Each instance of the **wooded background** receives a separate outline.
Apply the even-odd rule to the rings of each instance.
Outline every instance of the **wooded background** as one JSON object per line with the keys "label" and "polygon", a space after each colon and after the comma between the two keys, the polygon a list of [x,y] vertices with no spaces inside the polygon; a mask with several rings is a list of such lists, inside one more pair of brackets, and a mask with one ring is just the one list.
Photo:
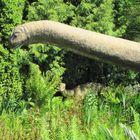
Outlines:
{"label": "wooded background", "polygon": [[[140,140],[140,73],[113,65],[111,65],[91,60],[63,50],[55,46],[50,45],[36,44],[19,48],[13,50],[9,44],[9,37],[16,26],[30,21],[43,20],[50,20],[57,21],[74,26],[101,33],[140,42],[140,4],[139,0],[0,0],[0,139],[7,140],[23,140],[27,139],[36,140],[106,140]],[[84,100],[75,100],[75,98],[65,98],[61,96],[56,96],[56,93],[59,89],[60,82],[65,82],[67,86],[70,89],[80,84],[91,82],[96,88],[88,89]],[[98,92],[96,85],[100,85],[104,87]],[[82,87],[83,85],[77,86]]]}
{"label": "wooded background", "polygon": [[55,93],[61,80],[67,84],[67,88],[72,88],[76,85],[93,81],[103,83],[101,84],[107,85],[110,83],[127,85],[132,84],[137,84],[140,80],[139,73],[120,68],[120,67],[99,62],[88,59],[63,50],[54,46],[38,44],[30,46],[24,46],[20,49],[12,50],[8,43],[9,36],[10,36],[13,29],[18,25],[26,22],[38,20],[52,20],[57,21],[74,26],[118,37],[120,37],[135,41],[140,41],[140,19],[139,12],[140,14],[139,2],[135,0],[13,0],[15,1],[7,0],[1,0],[0,3],[0,93],[3,97],[1,99],[1,106],[6,106],[14,109],[18,106],[16,102],[19,100],[28,100],[29,98],[40,105],[44,97],[47,96],[45,91],[51,92]]}

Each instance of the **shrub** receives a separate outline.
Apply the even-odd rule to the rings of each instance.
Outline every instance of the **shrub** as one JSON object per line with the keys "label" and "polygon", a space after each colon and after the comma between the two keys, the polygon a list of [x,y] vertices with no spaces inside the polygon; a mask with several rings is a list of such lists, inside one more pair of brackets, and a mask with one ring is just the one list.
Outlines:
{"label": "shrub", "polygon": [[29,77],[26,82],[25,88],[24,99],[28,100],[29,98],[31,102],[32,102],[37,106],[41,108],[41,107],[46,106],[46,108],[48,104],[50,99],[51,99],[56,92],[60,82],[61,81],[60,76],[58,73],[53,73],[53,71],[47,71],[47,73],[43,75],[42,75],[38,65],[34,64],[35,63],[30,63],[29,66],[30,68],[29,73]]}
{"label": "shrub", "polygon": [[16,110],[19,106],[19,102],[22,95],[22,85],[21,81],[18,67],[16,62],[16,58],[15,56],[10,54],[8,50],[4,49],[2,45],[0,45],[0,112],[2,112],[4,110],[12,110],[12,111]]}
{"label": "shrub", "polygon": [[11,32],[15,25],[20,24],[21,24],[23,13],[24,8],[25,0],[13,0],[15,1],[7,0],[1,0],[0,3],[0,8],[1,6],[0,13],[1,13],[0,18],[0,24],[1,22],[0,27],[1,31],[0,31],[1,33],[2,43],[6,45],[7,47],[8,43],[8,40],[9,36],[11,33]]}

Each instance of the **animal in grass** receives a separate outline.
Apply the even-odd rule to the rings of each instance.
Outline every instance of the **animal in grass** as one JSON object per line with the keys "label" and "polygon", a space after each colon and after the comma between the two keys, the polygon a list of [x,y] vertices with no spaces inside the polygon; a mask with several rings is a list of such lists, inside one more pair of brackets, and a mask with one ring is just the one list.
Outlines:
{"label": "animal in grass", "polygon": [[66,89],[66,84],[64,83],[60,83],[59,91],[57,92],[61,92],[61,94],[65,97],[73,97],[77,99],[83,100],[86,95],[88,94],[88,90],[90,89],[94,91],[96,93],[94,94],[99,94],[104,87],[105,86],[99,83],[97,83],[89,82],[91,83],[81,84],[77,86],[72,89]]}
{"label": "animal in grass", "polygon": [[10,43],[13,48],[28,44],[41,43],[45,43],[56,44],[57,46],[62,48],[66,50],[89,58],[104,61],[102,62],[113,63],[124,67],[133,69],[137,71],[140,71],[140,43],[135,42],[123,39],[110,36],[90,31],[79,28],[74,27],[64,24],[57,22],[45,20],[41,20],[43,21],[37,21],[26,23],[22,25],[16,27],[11,37],[10,38]]}

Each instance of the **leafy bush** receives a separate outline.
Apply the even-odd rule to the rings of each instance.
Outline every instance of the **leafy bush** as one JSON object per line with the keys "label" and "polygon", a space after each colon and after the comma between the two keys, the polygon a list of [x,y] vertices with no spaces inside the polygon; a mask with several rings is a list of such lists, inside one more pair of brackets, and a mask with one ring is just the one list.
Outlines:
{"label": "leafy bush", "polygon": [[2,45],[0,45],[0,112],[2,112],[4,110],[12,110],[12,111],[16,110],[19,106],[19,102],[21,98],[22,94],[22,84],[21,82],[19,70],[16,62],[16,58],[15,56],[10,54],[8,50],[4,49]]}
{"label": "leafy bush", "polygon": [[30,101],[34,103],[37,106],[41,108],[42,107],[43,109],[43,105],[48,105],[46,104],[50,102],[49,101],[53,96],[56,92],[60,82],[61,81],[59,73],[55,73],[47,71],[47,73],[43,75],[42,75],[40,70],[38,66],[38,65],[31,63],[30,64],[29,77],[26,82],[25,88],[25,92],[24,99],[30,99]]}
{"label": "leafy bush", "polygon": [[[17,139],[15,138],[22,139],[40,139],[44,140],[48,139],[52,140],[57,139],[63,140],[64,139],[83,139],[81,140],[90,139],[95,139],[99,140],[103,139],[106,140],[115,139],[113,140],[122,139],[126,140],[129,139],[134,139],[138,140],[140,137],[140,117],[138,112],[136,112],[134,108],[130,107],[131,112],[126,112],[128,116],[131,116],[131,122],[124,122],[121,117],[124,116],[124,111],[120,114],[116,114],[112,111],[114,108],[113,103],[106,106],[106,102],[102,102],[102,107],[97,106],[98,98],[95,96],[94,91],[90,91],[88,97],[87,95],[85,102],[86,106],[85,105],[80,108],[76,109],[77,103],[69,106],[68,107],[64,106],[65,102],[62,102],[60,98],[55,99],[45,114],[41,114],[39,109],[35,109],[25,110],[20,114],[17,115],[11,112],[10,114],[3,112],[0,118],[0,123],[1,129],[0,134],[0,138],[8,139],[10,138]],[[83,107],[90,110],[90,115],[88,116],[83,109]],[[90,124],[85,123],[85,118],[90,117]],[[94,99],[95,103],[91,100],[89,99]],[[119,109],[123,107],[121,104]],[[120,121],[116,121],[117,118]],[[69,102],[69,100],[66,101]]]}
{"label": "leafy bush", "polygon": [[0,11],[1,15],[0,16],[0,20],[1,38],[2,38],[1,42],[7,46],[8,44],[8,39],[10,35],[12,30],[17,24],[21,24],[23,13],[24,6],[25,2],[25,0],[13,0],[15,1],[7,0],[1,0],[0,3],[0,8],[1,6]]}
{"label": "leafy bush", "polygon": [[[112,139],[139,139],[140,133],[140,101],[139,91],[135,93],[131,91],[125,90],[124,86],[115,86],[121,83],[130,87],[130,84],[137,84],[139,79],[139,74],[132,71],[128,71],[115,66],[110,65],[97,62],[71,53],[65,52],[55,46],[38,44],[39,45],[24,46],[23,49],[9,50],[5,49],[8,45],[8,38],[14,26],[23,22],[22,18],[29,20],[27,21],[46,19],[58,21],[78,27],[120,37],[124,36],[127,38],[138,40],[139,34],[137,36],[134,32],[139,31],[139,17],[137,11],[139,11],[139,7],[132,5],[130,0],[76,0],[37,0],[39,1],[31,0],[26,1],[26,6],[24,8],[25,0],[17,0],[13,1],[7,0],[0,0],[0,42],[4,45],[0,45],[0,124],[1,128],[0,133],[0,139],[63,139],[95,139],[99,140]],[[71,99],[63,101],[61,97],[52,97],[57,90],[58,85],[62,79],[61,77],[64,72],[64,62],[66,67],[66,71],[64,75],[64,80],[69,87],[72,87],[80,83],[84,83],[90,81],[97,81],[109,85],[99,96],[95,95],[95,91],[90,90],[84,101],[84,105],[80,104]],[[128,17],[128,11],[130,4],[132,7],[131,13]]]}
{"label": "leafy bush", "polygon": [[4,49],[1,44],[0,49],[0,66],[1,64],[0,71],[0,80],[1,78],[0,85],[0,111],[2,112],[3,110],[10,111],[21,111],[30,106],[35,107],[33,106],[43,107],[41,108],[46,107],[48,102],[53,96],[57,90],[58,86],[61,81],[61,78],[60,78],[64,71],[64,68],[62,67],[58,64],[59,59],[60,58],[56,56],[54,60],[52,60],[48,69],[51,71],[44,72],[44,75],[41,71],[38,65],[29,61],[31,60],[30,56],[27,52],[20,49],[17,49],[13,54],[9,53],[9,51],[5,49]]}
{"label": "leafy bush", "polygon": [[84,100],[84,111],[85,121],[88,125],[92,123],[90,122],[93,122],[95,119],[97,115],[98,109],[98,101],[97,97],[96,92],[91,90],[90,88],[89,91],[88,90],[87,95]]}

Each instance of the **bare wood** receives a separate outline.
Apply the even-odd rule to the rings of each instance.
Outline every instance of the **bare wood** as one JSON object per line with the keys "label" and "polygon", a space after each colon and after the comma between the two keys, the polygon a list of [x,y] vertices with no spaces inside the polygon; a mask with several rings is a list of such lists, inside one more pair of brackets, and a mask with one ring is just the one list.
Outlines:
{"label": "bare wood", "polygon": [[84,98],[88,93],[89,89],[91,89],[96,95],[101,92],[101,90],[105,88],[104,85],[103,85],[99,83],[95,83],[91,82],[89,83],[81,84],[77,86],[72,89],[66,89],[66,84],[64,83],[60,83],[59,92],[61,92],[64,97],[73,97],[80,100],[83,100]]}
{"label": "bare wood", "polygon": [[[110,91],[110,86],[106,86],[99,83],[90,82],[90,83],[81,84],[77,86],[72,89],[66,89],[66,84],[64,83],[60,83],[59,93],[60,91],[64,97],[72,97],[78,100],[83,100],[88,93],[88,91],[92,90],[93,91],[92,93],[96,95],[100,95],[100,94],[104,95],[104,93],[106,93],[109,89]],[[140,84],[136,84],[136,85],[131,86],[133,85],[131,85],[124,87],[124,93],[128,94],[126,95],[130,97],[127,98],[131,98],[133,96],[137,96],[140,92]]]}
{"label": "bare wood", "polygon": [[121,66],[124,67],[136,70],[136,71],[140,71],[140,43],[135,42],[123,39],[110,36],[90,31],[79,28],[74,27],[64,24],[58,22],[43,20],[45,21],[36,21],[28,23],[26,23],[17,27],[13,33],[13,34],[10,39],[10,42],[12,46],[22,45],[24,44],[45,43],[55,44],[59,47],[77,54],[93,59],[100,60],[104,62],[116,64]]}

